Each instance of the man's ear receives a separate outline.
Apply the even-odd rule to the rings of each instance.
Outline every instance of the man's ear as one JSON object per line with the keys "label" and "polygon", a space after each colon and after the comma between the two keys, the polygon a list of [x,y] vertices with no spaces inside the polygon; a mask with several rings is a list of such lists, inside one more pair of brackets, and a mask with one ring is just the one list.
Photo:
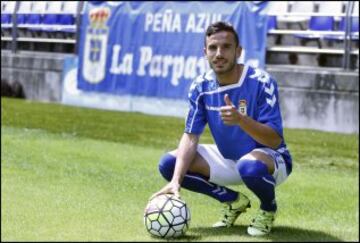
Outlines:
{"label": "man's ear", "polygon": [[242,51],[242,47],[238,46],[236,49],[236,57],[239,58],[240,58]]}

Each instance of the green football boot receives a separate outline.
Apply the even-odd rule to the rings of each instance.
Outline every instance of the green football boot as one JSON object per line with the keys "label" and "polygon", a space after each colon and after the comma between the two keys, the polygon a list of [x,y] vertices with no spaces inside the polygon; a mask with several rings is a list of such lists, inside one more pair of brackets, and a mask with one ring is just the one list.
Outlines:
{"label": "green football boot", "polygon": [[273,223],[275,219],[275,212],[271,212],[265,211],[260,209],[259,213],[255,216],[247,230],[248,234],[254,236],[262,236],[267,234],[270,233]]}
{"label": "green football boot", "polygon": [[231,227],[242,212],[243,214],[247,209],[251,207],[250,200],[243,194],[239,192],[239,194],[238,199],[232,202],[228,203],[229,202],[223,203],[222,214],[223,212],[223,214],[220,220],[213,225],[213,227],[217,228],[218,227]]}

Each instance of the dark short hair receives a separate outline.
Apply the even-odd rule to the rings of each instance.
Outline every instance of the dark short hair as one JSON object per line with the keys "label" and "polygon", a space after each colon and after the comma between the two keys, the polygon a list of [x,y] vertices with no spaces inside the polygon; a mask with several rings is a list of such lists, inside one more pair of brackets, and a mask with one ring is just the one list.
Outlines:
{"label": "dark short hair", "polygon": [[225,31],[233,33],[236,45],[237,48],[239,45],[239,39],[237,34],[233,26],[228,23],[222,21],[218,21],[208,26],[205,37],[204,44],[206,47],[206,38],[211,36],[212,35],[221,31]]}

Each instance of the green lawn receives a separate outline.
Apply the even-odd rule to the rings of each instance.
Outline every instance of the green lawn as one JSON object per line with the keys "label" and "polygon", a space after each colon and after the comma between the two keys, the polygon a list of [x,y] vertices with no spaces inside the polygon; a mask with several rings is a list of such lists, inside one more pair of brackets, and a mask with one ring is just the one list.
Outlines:
{"label": "green lawn", "polygon": [[[11,99],[2,99],[1,110],[1,241],[163,241],[149,236],[143,224],[143,210],[150,195],[162,187],[165,182],[158,173],[157,166],[159,157],[166,151],[176,146],[183,130],[184,119],[150,116],[137,113],[114,112]],[[192,219],[189,231],[181,240],[188,241],[359,241],[359,188],[358,135],[347,135],[306,130],[286,129],[285,136],[294,160],[293,172],[286,182],[277,188],[278,216],[272,234],[265,238],[253,238],[246,235],[246,227],[259,205],[255,197],[243,186],[232,187],[246,193],[252,200],[252,207],[234,227],[229,229],[213,230],[210,225],[219,218],[219,203],[205,196],[184,190],[181,195],[189,205],[192,215]],[[211,142],[212,139],[207,129],[201,142]]]}

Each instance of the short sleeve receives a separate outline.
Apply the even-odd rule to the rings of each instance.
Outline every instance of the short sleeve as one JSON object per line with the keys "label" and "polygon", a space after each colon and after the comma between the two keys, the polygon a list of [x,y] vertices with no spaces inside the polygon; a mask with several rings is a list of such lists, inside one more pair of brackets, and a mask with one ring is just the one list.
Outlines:
{"label": "short sleeve", "polygon": [[274,79],[270,78],[268,82],[261,83],[260,88],[258,99],[259,115],[257,120],[261,123],[265,124],[269,126],[277,132],[279,136],[283,137],[283,131],[281,114],[279,104],[278,89],[276,81]]}
{"label": "short sleeve", "polygon": [[203,96],[200,91],[201,91],[201,89],[200,84],[194,82],[191,86],[190,90],[188,94],[189,104],[189,110],[186,118],[185,125],[185,132],[188,133],[200,135],[203,131],[205,127],[207,122],[206,118],[205,109],[203,98]]}

